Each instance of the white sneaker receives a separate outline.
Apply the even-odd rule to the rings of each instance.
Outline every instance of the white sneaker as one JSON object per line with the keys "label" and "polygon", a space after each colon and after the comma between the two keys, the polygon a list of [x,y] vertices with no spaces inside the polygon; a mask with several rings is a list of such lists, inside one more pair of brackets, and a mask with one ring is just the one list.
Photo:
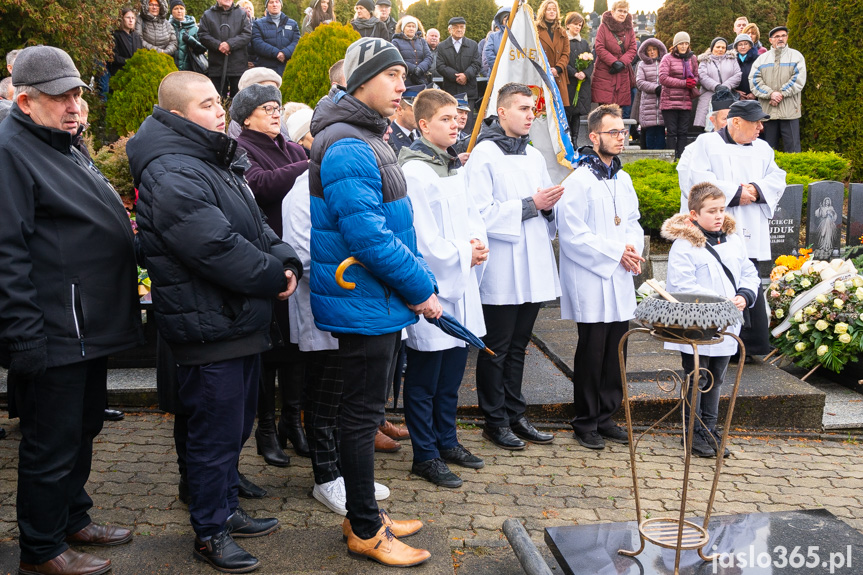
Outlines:
{"label": "white sneaker", "polygon": [[391,493],[389,488],[376,482],[374,483],[375,493],[375,499],[379,501],[387,499]]}
{"label": "white sneaker", "polygon": [[316,484],[313,489],[313,497],[334,512],[343,516],[347,516],[346,501],[346,496],[343,479],[340,477],[337,479],[320,485]]}

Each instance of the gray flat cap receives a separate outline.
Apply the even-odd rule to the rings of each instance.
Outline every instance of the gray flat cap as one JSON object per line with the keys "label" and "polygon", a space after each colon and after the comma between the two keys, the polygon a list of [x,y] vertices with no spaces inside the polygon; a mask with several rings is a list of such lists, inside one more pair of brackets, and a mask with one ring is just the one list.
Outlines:
{"label": "gray flat cap", "polygon": [[29,86],[49,95],[60,95],[76,87],[89,88],[80,78],[80,74],[70,56],[64,51],[55,47],[39,45],[26,48],[21,51],[17,58],[13,70],[12,79],[14,87],[23,86]]}

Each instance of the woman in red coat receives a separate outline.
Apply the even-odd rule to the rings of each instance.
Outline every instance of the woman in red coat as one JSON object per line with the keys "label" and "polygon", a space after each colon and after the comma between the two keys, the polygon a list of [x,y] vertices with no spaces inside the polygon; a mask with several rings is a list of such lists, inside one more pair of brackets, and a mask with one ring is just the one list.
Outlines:
{"label": "woman in red coat", "polygon": [[598,29],[595,44],[596,61],[592,81],[592,101],[599,104],[609,104],[613,103],[623,106],[631,106],[631,89],[635,84],[631,66],[636,56],[637,44],[628,2],[624,0],[618,0],[612,4],[611,9],[603,14],[601,23]]}
{"label": "woman in red coat", "polygon": [[556,0],[544,0],[537,11],[536,24],[541,44],[551,69],[551,74],[555,79],[563,102],[566,106],[570,102],[568,90],[569,81],[567,72],[570,56],[570,44],[566,32],[560,24],[559,6]]}

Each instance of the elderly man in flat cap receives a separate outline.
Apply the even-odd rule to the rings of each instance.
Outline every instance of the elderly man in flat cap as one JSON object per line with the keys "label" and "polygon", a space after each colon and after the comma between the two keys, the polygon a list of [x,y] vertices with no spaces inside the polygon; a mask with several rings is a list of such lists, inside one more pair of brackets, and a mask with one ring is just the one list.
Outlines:
{"label": "elderly man in flat cap", "polygon": [[474,122],[473,112],[478,95],[477,84],[477,78],[480,74],[482,66],[481,55],[477,42],[465,37],[466,29],[466,20],[462,17],[452,17],[448,23],[449,37],[438,45],[436,67],[437,75],[443,77],[442,89],[454,96],[465,91],[467,95],[471,112],[466,128],[467,132],[471,130]]}
{"label": "elderly man in flat cap", "polygon": [[780,26],[771,30],[768,37],[772,48],[757,58],[750,70],[749,83],[753,93],[761,104],[765,114],[769,114],[770,119],[764,123],[763,137],[772,148],[776,149],[781,135],[784,151],[790,153],[799,153],[801,149],[799,122],[801,115],[801,93],[805,85],[807,77],[805,60],[802,54],[788,46],[788,27]]}
{"label": "elderly man in flat cap", "polygon": [[82,88],[86,87],[69,55],[48,45],[22,49],[13,69],[14,102],[10,115],[0,126],[0,267],[0,364],[8,368],[9,397],[20,417],[21,440],[19,451],[17,507],[20,554],[19,574],[91,575],[109,572],[112,562],[72,550],[69,545],[119,545],[133,539],[128,529],[94,524],[88,513],[93,503],[84,488],[91,470],[93,440],[102,428],[106,401],[107,355],[141,344],[140,315],[137,303],[137,273],[133,233],[122,201],[99,170],[72,143],[80,124]]}

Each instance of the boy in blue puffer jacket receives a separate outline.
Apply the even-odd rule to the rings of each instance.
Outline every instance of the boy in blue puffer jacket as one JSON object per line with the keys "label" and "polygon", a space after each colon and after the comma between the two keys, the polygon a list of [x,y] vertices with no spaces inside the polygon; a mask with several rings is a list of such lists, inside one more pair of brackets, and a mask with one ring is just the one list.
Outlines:
{"label": "boy in blue puffer jacket", "polygon": [[387,117],[393,115],[405,90],[406,66],[397,48],[383,39],[368,37],[355,41],[345,52],[346,91],[337,87],[319,102],[311,122],[311,132],[314,137],[309,174],[311,218],[311,305],[317,327],[337,336],[343,372],[348,375],[341,402],[340,457],[342,474],[345,480],[347,516],[342,528],[350,551],[387,565],[404,567],[425,562],[430,556],[428,551],[411,548],[399,540],[423,527],[419,521],[394,521],[378,507],[374,495],[374,437],[382,420],[402,329],[417,322],[417,313],[433,319],[442,315],[434,278],[419,253],[405,180],[394,152],[382,139],[388,127]]}

